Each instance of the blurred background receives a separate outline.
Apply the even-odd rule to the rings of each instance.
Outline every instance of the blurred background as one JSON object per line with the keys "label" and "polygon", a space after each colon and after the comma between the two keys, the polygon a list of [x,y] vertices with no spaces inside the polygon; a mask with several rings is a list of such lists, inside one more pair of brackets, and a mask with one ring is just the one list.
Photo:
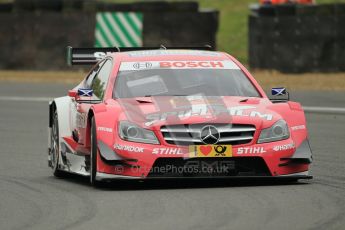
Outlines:
{"label": "blurred background", "polygon": [[[186,1],[161,1],[103,0],[0,0],[0,79],[10,81],[18,80],[27,81],[51,81],[77,83],[82,77],[87,68],[75,67],[68,67],[65,60],[66,46],[80,47],[129,46],[195,46],[210,45],[217,50],[228,52],[253,71],[255,76],[266,89],[279,83],[293,89],[345,90],[345,78],[342,73],[345,72],[345,31],[343,27],[345,20],[345,0],[208,0]],[[311,75],[313,80],[311,85]]]}

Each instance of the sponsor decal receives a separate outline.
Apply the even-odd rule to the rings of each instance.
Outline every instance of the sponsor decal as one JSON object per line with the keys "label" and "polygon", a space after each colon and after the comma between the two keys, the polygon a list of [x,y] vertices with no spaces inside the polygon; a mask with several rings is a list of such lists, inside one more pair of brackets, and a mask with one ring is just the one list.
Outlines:
{"label": "sponsor decal", "polygon": [[120,150],[131,152],[138,152],[142,153],[144,150],[145,149],[141,147],[131,146],[123,145],[115,144],[114,147],[115,149]]}
{"label": "sponsor decal", "polygon": [[[195,116],[205,116],[210,115],[217,116],[221,114],[227,114],[233,116],[257,117],[267,120],[273,120],[273,114],[263,114],[259,112],[252,109],[257,109],[253,106],[238,106],[226,108],[225,106],[217,105],[209,105],[203,104],[205,105],[191,106],[183,106],[178,108],[178,111],[172,111],[161,113],[156,113],[148,114],[145,119],[149,120],[145,123],[146,126],[150,126],[155,123],[161,121],[165,121],[169,117],[174,116],[172,117],[177,117],[181,119],[186,119]],[[184,110],[179,110],[184,108]]]}
{"label": "sponsor decal", "polygon": [[170,100],[171,105],[176,108],[182,107],[188,105],[193,105],[191,106],[200,105],[213,104],[221,106],[222,104],[223,106],[223,97],[212,98],[208,98],[201,96],[197,95],[197,96],[192,95],[194,96],[179,97],[175,97],[171,99]]}
{"label": "sponsor decal", "polygon": [[183,155],[182,149],[178,148],[154,148],[152,152],[152,154],[159,155]]}
{"label": "sponsor decal", "polygon": [[160,62],[160,68],[224,68],[224,65],[222,61],[176,61],[172,62]]}
{"label": "sponsor decal", "polygon": [[230,61],[154,61],[150,62],[122,62],[120,67],[120,71],[130,71],[144,69],[239,69],[239,68],[234,62]]}
{"label": "sponsor decal", "polygon": [[98,131],[102,131],[112,133],[113,132],[112,128],[104,127],[98,127],[97,129]]}
{"label": "sponsor decal", "polygon": [[232,157],[232,146],[230,145],[193,145],[189,146],[189,157]]}
{"label": "sponsor decal", "polygon": [[300,125],[296,126],[293,126],[290,128],[294,131],[298,130],[302,130],[306,128],[305,125]]}
{"label": "sponsor decal", "polygon": [[84,113],[77,113],[76,116],[76,126],[80,128],[85,128],[86,126],[86,114]]}
{"label": "sponsor decal", "polygon": [[295,147],[294,143],[289,143],[291,144],[287,144],[278,146],[274,146],[273,149],[275,151],[280,151],[287,150],[295,148]]}
{"label": "sponsor decal", "polygon": [[238,155],[255,154],[261,154],[266,152],[267,151],[263,148],[265,147],[241,147],[237,149],[237,153]]}
{"label": "sponsor decal", "polygon": [[150,62],[136,62],[138,63],[134,63],[133,66],[134,69],[139,69],[137,70],[142,69],[147,69],[152,68],[152,63]]}
{"label": "sponsor decal", "polygon": [[124,171],[124,166],[118,165],[114,167],[114,173],[117,174],[122,174]]}

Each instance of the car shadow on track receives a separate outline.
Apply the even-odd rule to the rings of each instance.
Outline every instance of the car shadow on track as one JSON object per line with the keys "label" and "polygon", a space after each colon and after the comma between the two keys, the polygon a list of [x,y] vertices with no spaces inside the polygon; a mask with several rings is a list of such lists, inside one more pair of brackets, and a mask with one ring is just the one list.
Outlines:
{"label": "car shadow on track", "polygon": [[[214,178],[206,179],[161,179],[137,180],[127,180],[123,179],[104,182],[100,183],[96,188],[102,190],[116,191],[137,190],[152,190],[175,189],[191,189],[210,188],[233,187],[242,187],[265,186],[272,186],[305,185],[310,184],[310,181],[306,180],[293,181],[285,179],[274,179],[270,178],[264,179],[252,179],[248,178],[244,179],[235,178],[223,179]],[[92,186],[89,181],[89,178],[70,174],[72,175],[65,175],[63,179],[67,182],[74,183],[85,186]]]}

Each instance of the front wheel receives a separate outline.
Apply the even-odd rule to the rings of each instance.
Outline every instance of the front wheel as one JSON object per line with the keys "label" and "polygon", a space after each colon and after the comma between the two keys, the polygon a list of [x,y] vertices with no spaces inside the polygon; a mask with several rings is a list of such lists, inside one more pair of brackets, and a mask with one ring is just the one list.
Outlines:
{"label": "front wheel", "polygon": [[59,169],[60,148],[59,141],[59,134],[58,115],[56,110],[55,109],[53,120],[51,131],[51,139],[50,158],[50,164],[52,168],[53,174],[56,177],[60,177],[64,176],[64,173],[60,170]]}

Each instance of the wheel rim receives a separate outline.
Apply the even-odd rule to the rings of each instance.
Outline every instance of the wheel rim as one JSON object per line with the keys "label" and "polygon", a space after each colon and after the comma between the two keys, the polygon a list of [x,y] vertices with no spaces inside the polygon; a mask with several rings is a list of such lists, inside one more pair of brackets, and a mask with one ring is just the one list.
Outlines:
{"label": "wheel rim", "polygon": [[53,170],[56,170],[57,166],[58,155],[59,151],[59,145],[58,141],[59,137],[58,138],[57,120],[55,116],[54,121],[52,128],[51,143],[51,153],[50,155],[52,167]]}

